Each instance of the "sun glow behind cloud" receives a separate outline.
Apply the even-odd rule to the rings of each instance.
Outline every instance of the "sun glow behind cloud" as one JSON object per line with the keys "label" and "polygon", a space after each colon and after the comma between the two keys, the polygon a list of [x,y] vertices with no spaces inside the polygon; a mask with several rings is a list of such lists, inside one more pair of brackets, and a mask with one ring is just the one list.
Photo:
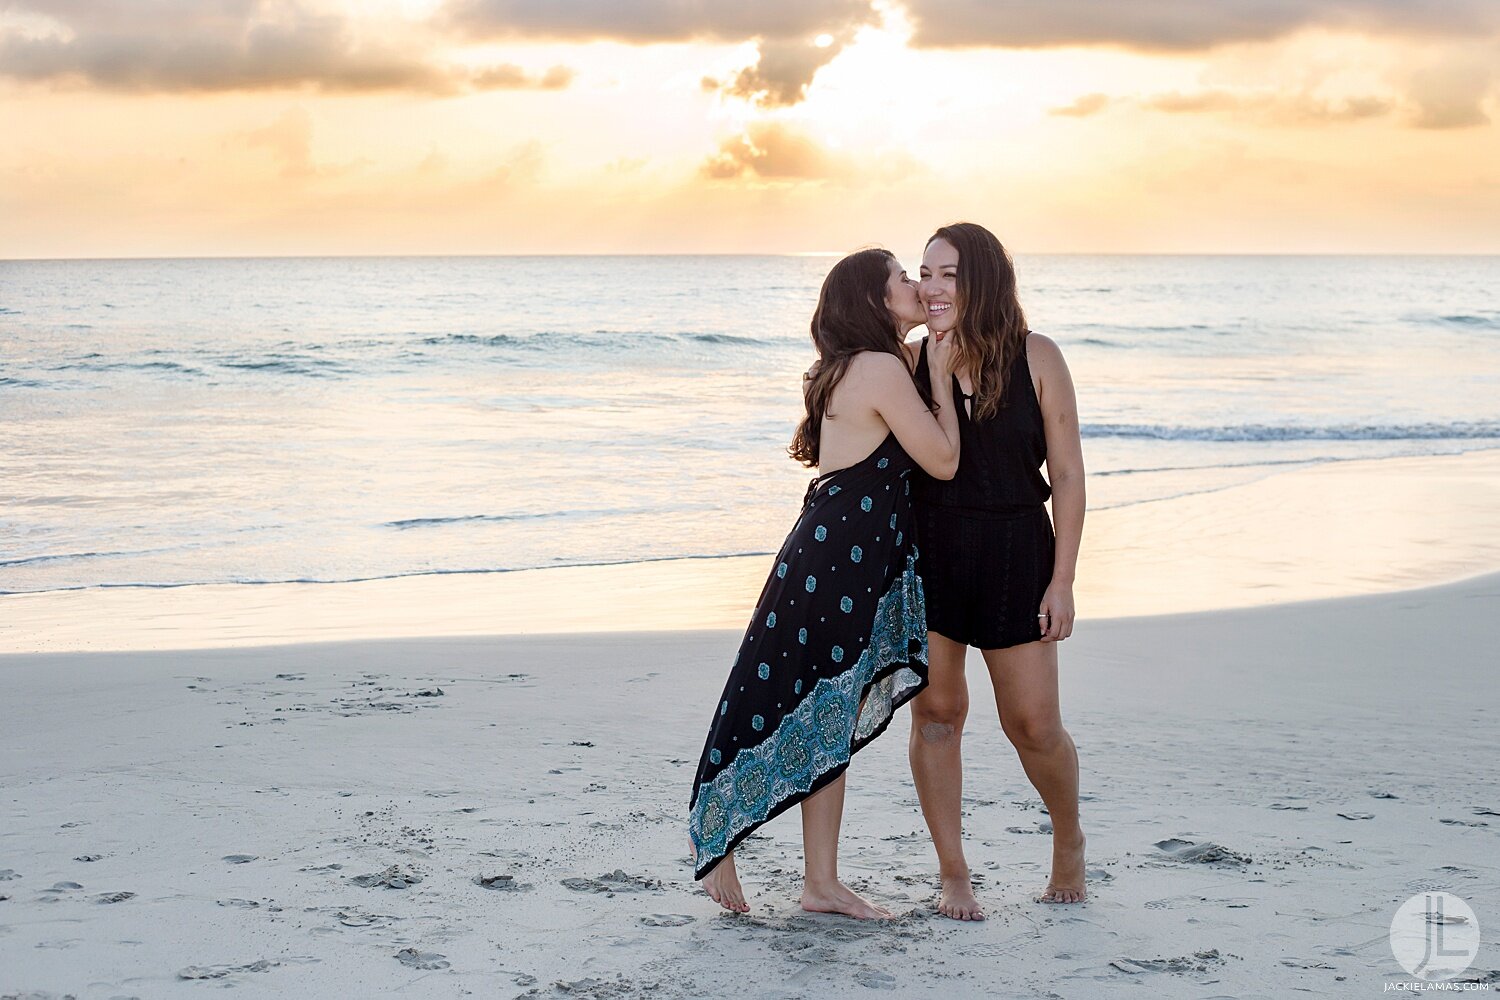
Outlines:
{"label": "sun glow behind cloud", "polygon": [[869,10],[853,0],[821,0],[684,23],[659,3],[661,19],[622,25],[607,4],[561,3],[572,19],[519,27],[510,2],[403,0],[318,7],[250,0],[154,0],[153,7],[192,13],[171,51],[110,12],[103,0],[64,0],[45,18],[12,3],[0,17],[0,252],[3,256],[314,253],[763,252],[838,250],[873,241],[909,248],[939,223],[963,216],[992,225],[1012,246],[1034,251],[1500,251],[1499,24],[1478,17],[1473,30],[1405,24],[1400,9],[1365,2],[1367,24],[1229,24],[1211,44],[1144,45],[1161,22],[1116,24],[1117,43],[1067,42],[1094,22],[1069,19],[1084,3],[1062,3],[1052,21],[1024,22],[1048,47],[921,47],[922,32],[974,8],[959,0],[926,0]]}

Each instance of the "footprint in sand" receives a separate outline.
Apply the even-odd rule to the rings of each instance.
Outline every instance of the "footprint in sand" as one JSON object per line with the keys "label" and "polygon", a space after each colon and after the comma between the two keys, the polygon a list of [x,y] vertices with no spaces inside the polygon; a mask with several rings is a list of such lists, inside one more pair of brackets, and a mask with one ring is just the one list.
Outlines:
{"label": "footprint in sand", "polygon": [[353,877],[350,881],[359,886],[369,888],[379,887],[397,889],[404,889],[423,881],[423,877],[416,872],[393,865],[380,872]]}
{"label": "footprint in sand", "polygon": [[681,927],[693,922],[697,919],[691,915],[679,914],[650,914],[639,918],[641,923],[647,926],[658,927]]}
{"label": "footprint in sand", "polygon": [[258,856],[246,854],[232,854],[223,857],[222,860],[230,864],[245,864],[258,859]]}
{"label": "footprint in sand", "polygon": [[533,884],[517,881],[514,875],[504,874],[490,876],[478,875],[472,881],[483,888],[500,891],[528,891],[534,888]]}
{"label": "footprint in sand", "polygon": [[136,893],[128,891],[118,891],[101,894],[95,897],[95,902],[101,904],[111,904],[121,902],[135,897]]}
{"label": "footprint in sand", "polygon": [[390,915],[371,913],[355,908],[342,908],[335,913],[335,917],[342,926],[357,928],[383,926],[398,922],[401,918]]}
{"label": "footprint in sand", "polygon": [[1150,959],[1138,959],[1124,958],[1111,961],[1110,965],[1122,972],[1135,975],[1151,972],[1168,972],[1178,974],[1193,972],[1207,972],[1211,966],[1223,964],[1224,959],[1216,949],[1195,952],[1192,956]]}
{"label": "footprint in sand", "polygon": [[224,978],[235,973],[248,972],[265,972],[281,963],[262,959],[254,962],[238,965],[194,966],[190,966],[176,972],[179,978],[189,980],[203,980]]}
{"label": "footprint in sand", "polygon": [[436,953],[420,952],[414,948],[406,948],[397,952],[394,957],[403,964],[419,970],[436,970],[449,968],[450,964],[444,955]]}
{"label": "footprint in sand", "polygon": [[856,981],[866,988],[875,989],[892,990],[896,989],[896,978],[892,975],[883,971],[867,967],[860,970],[855,976]]}
{"label": "footprint in sand", "polygon": [[553,990],[573,996],[602,1000],[609,998],[636,996],[640,992],[634,983],[617,973],[612,980],[601,977],[590,977],[574,981],[557,981],[553,983]]}
{"label": "footprint in sand", "polygon": [[40,891],[44,894],[44,899],[51,899],[55,900],[60,894],[82,890],[83,886],[81,884],[71,881],[60,881],[55,883],[49,888]]}
{"label": "footprint in sand", "polygon": [[1253,857],[1211,842],[1198,843],[1177,838],[1171,838],[1157,842],[1154,846],[1171,861],[1216,866],[1244,866],[1253,862]]}
{"label": "footprint in sand", "polygon": [[656,892],[662,890],[662,883],[658,880],[628,874],[619,868],[613,872],[590,879],[576,877],[560,880],[563,886],[573,891],[612,894],[617,893]]}
{"label": "footprint in sand", "polygon": [[1337,816],[1344,819],[1354,821],[1371,820],[1375,818],[1374,814],[1359,812],[1338,812]]}
{"label": "footprint in sand", "polygon": [[895,990],[895,977],[887,972],[882,972],[878,969],[871,969],[867,966],[855,973],[852,979],[867,990]]}

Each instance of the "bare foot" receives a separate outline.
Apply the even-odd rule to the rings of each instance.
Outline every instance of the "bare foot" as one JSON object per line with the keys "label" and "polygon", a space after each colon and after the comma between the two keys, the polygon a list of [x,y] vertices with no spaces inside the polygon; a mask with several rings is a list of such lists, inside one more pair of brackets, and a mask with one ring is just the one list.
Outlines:
{"label": "bare foot", "polygon": [[733,855],[732,851],[707,875],[700,881],[710,897],[730,912],[748,913],[750,909],[737,876]]}
{"label": "bare foot", "polygon": [[938,906],[939,913],[954,919],[966,921],[979,921],[985,919],[985,914],[974,893],[969,873],[966,869],[957,875],[941,877],[942,888]]}
{"label": "bare foot", "polygon": [[806,882],[801,898],[801,905],[804,910],[811,912],[836,913],[847,915],[857,919],[890,919],[894,915],[884,908],[871,904],[838,881],[815,885]]}
{"label": "bare foot", "polygon": [[1036,901],[1044,903],[1076,903],[1086,900],[1085,875],[1085,852],[1086,838],[1080,833],[1075,841],[1059,840],[1054,834],[1052,875],[1046,888]]}

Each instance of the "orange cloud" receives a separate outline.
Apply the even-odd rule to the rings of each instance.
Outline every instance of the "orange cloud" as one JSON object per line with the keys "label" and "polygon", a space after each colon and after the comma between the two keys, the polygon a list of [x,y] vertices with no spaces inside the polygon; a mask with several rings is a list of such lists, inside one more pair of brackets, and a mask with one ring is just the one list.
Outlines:
{"label": "orange cloud", "polygon": [[718,152],[703,164],[701,172],[705,177],[718,180],[735,178],[747,175],[770,179],[812,179],[826,177],[838,172],[840,165],[813,140],[783,125],[773,122],[760,122],[751,125],[745,134],[723,141]]}

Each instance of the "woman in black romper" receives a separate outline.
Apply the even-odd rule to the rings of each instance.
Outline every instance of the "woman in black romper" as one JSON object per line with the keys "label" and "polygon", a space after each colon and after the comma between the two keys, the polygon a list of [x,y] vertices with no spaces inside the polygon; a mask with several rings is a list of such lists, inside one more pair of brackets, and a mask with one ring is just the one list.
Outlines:
{"label": "woman in black romper", "polygon": [[958,427],[945,348],[935,352],[927,399],[908,371],[902,349],[903,336],[924,319],[914,284],[887,250],[865,250],[839,261],[825,279],[810,329],[820,357],[803,384],[807,412],[790,449],[792,456],[823,471],[809,487],[800,516],[775,559],[711,723],[692,791],[689,826],[696,874],[715,901],[735,912],[749,911],[734,867],[734,848],[760,824],[801,803],[806,871],[802,908],[866,918],[890,916],[838,882],[836,851],[849,758],[886,730],[894,712],[926,684],[927,626],[913,530],[910,478],[918,465],[936,478],[952,477],[958,461]]}
{"label": "woman in black romper", "polygon": [[[941,881],[940,912],[958,919],[983,919],[983,909],[975,898],[961,840],[962,767],[960,741],[968,704],[964,665],[968,647],[979,648],[989,671],[1003,729],[1047,807],[1054,834],[1051,878],[1037,900],[1065,904],[1084,900],[1084,838],[1078,818],[1078,762],[1074,743],[1062,723],[1058,697],[1056,643],[1070,636],[1074,619],[1073,582],[1085,510],[1083,465],[1073,385],[1061,353],[1052,341],[1028,330],[1017,296],[1013,263],[997,239],[980,225],[961,223],[939,229],[926,245],[920,289],[930,335],[914,353],[918,378],[924,377],[929,346],[939,337],[953,340],[954,391],[959,402],[962,460],[951,482],[918,477],[913,488],[929,620],[929,687],[914,701],[910,756],[916,786],[939,859]],[[1051,497],[1057,537],[1044,503]]]}

